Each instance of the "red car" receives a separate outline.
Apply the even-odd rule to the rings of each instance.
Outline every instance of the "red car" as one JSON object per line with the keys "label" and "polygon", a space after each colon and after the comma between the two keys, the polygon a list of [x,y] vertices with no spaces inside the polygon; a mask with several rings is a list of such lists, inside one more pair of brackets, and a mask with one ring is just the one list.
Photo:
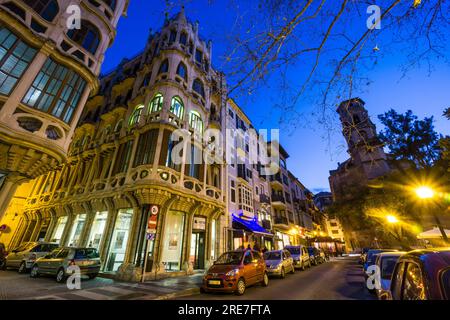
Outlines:
{"label": "red car", "polygon": [[450,248],[444,248],[442,249],[431,249],[415,250],[407,253],[401,256],[395,266],[390,287],[390,299],[397,300],[450,300]]}
{"label": "red car", "polygon": [[238,295],[243,295],[247,287],[259,283],[264,286],[268,285],[269,280],[264,260],[262,256],[259,252],[251,250],[244,250],[242,251],[232,251],[222,254],[216,262],[207,271],[203,279],[203,283],[201,287],[201,292],[233,292]]}

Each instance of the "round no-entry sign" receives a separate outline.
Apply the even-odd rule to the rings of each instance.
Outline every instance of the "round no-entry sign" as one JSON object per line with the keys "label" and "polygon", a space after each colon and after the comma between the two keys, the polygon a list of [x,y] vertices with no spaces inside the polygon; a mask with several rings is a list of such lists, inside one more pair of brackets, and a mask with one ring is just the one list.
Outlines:
{"label": "round no-entry sign", "polygon": [[159,210],[158,206],[154,205],[150,207],[150,211],[152,215],[157,215],[159,211]]}

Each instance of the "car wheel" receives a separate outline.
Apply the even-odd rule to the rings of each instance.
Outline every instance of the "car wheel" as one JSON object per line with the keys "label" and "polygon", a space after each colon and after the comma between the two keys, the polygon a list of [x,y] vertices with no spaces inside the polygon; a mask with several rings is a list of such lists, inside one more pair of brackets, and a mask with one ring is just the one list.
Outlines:
{"label": "car wheel", "polygon": [[95,279],[96,278],[98,274],[96,273],[94,274],[90,274],[88,275],[89,279]]}
{"label": "car wheel", "polygon": [[64,282],[65,278],[65,272],[63,268],[60,268],[57,273],[56,276],[56,280],[59,284],[60,283]]}
{"label": "car wheel", "polygon": [[269,278],[267,273],[265,272],[263,276],[262,286],[267,287],[269,283]]}
{"label": "car wheel", "polygon": [[27,269],[26,271],[26,265],[24,261],[22,262],[21,263],[19,267],[18,272],[22,274],[25,273],[26,273]]}
{"label": "car wheel", "polygon": [[37,265],[33,265],[31,269],[30,276],[31,278],[35,278],[39,277],[39,269]]}
{"label": "car wheel", "polygon": [[235,293],[237,294],[235,295],[243,295],[246,289],[246,285],[244,279],[240,278],[237,283],[237,289]]}
{"label": "car wheel", "polygon": [[284,267],[282,267],[280,275],[280,278],[284,279],[285,277],[285,271]]}

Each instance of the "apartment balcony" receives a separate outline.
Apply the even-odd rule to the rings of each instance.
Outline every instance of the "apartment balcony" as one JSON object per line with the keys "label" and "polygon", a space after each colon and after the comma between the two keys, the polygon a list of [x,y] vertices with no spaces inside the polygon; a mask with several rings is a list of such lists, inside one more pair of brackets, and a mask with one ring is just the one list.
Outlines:
{"label": "apartment balcony", "polygon": [[281,178],[277,175],[275,176],[270,176],[270,183],[272,188],[283,189],[283,184]]}
{"label": "apartment balcony", "polygon": [[270,230],[272,226],[271,223],[271,221],[269,220],[262,220],[261,223],[262,227],[267,230]]}
{"label": "apartment balcony", "polygon": [[272,194],[271,201],[272,206],[275,207],[286,207],[286,202],[284,196],[275,194]]}
{"label": "apartment balcony", "polygon": [[277,225],[284,225],[288,226],[289,224],[288,219],[284,216],[275,216],[274,219],[274,224]]}
{"label": "apartment balcony", "polygon": [[259,196],[259,200],[261,204],[262,203],[270,204],[271,200],[270,202],[270,197],[264,194],[260,194]]}

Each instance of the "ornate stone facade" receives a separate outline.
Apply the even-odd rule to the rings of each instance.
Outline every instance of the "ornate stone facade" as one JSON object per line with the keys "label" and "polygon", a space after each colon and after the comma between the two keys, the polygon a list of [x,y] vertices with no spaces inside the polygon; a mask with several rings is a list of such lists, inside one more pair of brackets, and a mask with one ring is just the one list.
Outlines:
{"label": "ornate stone facade", "polygon": [[[58,167],[65,162],[72,135],[88,97],[98,89],[98,76],[105,52],[115,37],[115,28],[120,17],[126,10],[127,0],[112,1],[108,0],[38,0],[0,0],[0,175],[3,179],[0,189],[0,220],[19,185]],[[67,10],[70,5],[76,6],[81,14],[80,29],[69,30],[67,20],[72,21],[73,10]]]}

